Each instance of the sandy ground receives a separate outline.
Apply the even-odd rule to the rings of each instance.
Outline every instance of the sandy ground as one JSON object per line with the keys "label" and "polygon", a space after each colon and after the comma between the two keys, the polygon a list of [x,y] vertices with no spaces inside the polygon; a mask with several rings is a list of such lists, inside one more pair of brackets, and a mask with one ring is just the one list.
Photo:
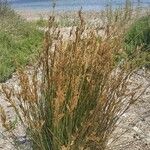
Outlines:
{"label": "sandy ground", "polygon": [[[109,143],[110,141],[110,150],[150,150],[150,87],[148,87],[148,88],[143,95],[139,98],[137,102],[130,107],[127,111],[120,119],[119,123],[116,128],[111,137]],[[141,84],[145,86],[147,85],[150,86],[150,72],[146,74],[142,71],[140,70],[139,72],[132,77],[133,81],[133,85]]]}
{"label": "sandy ground", "polygon": [[25,19],[26,19],[30,21],[39,19],[40,17],[47,18],[48,18],[48,16],[52,13],[49,11],[43,11],[29,10],[17,10],[16,12],[20,15]]}
{"label": "sandy ground", "polygon": [[[16,12],[24,18],[28,20],[35,20],[41,18],[39,17],[48,18],[48,16],[52,15],[53,13],[56,17],[60,16],[58,17],[69,17],[73,18],[78,16],[78,11],[56,11],[52,12],[54,11],[43,10],[39,11],[41,10],[17,10]],[[82,11],[85,17],[88,18],[92,19],[94,17],[96,18],[101,15],[101,11]]]}
{"label": "sandy ground", "polygon": [[[47,19],[53,14],[55,17],[55,19],[61,21],[61,20],[68,21],[72,21],[70,22],[77,21],[79,18],[78,11],[63,11],[59,12],[55,11],[54,12],[50,11],[45,11],[29,10],[21,10],[23,11],[19,10],[21,11],[17,11],[18,14],[25,19],[29,21],[33,21],[37,20],[41,18],[43,19]],[[102,24],[102,21],[105,22],[101,19],[104,18],[102,12],[100,11],[82,11],[82,15],[84,19],[87,23],[88,24],[97,25]]]}

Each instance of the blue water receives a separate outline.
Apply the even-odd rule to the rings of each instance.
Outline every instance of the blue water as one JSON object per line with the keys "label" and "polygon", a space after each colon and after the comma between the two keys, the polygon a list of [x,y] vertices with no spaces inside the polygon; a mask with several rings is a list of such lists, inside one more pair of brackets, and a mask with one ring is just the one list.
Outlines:
{"label": "blue water", "polygon": [[[73,10],[79,10],[81,7],[82,5],[83,10],[99,10],[105,8],[111,1],[112,6],[116,7],[118,6],[122,6],[125,2],[125,0],[14,0],[8,0],[12,7],[17,10],[24,9],[44,10],[51,10],[53,5],[53,3],[54,1],[56,2],[56,6],[55,9],[60,11]],[[138,5],[138,1],[140,1],[140,4],[143,6],[150,7],[150,0],[132,0],[132,1],[134,5]]]}

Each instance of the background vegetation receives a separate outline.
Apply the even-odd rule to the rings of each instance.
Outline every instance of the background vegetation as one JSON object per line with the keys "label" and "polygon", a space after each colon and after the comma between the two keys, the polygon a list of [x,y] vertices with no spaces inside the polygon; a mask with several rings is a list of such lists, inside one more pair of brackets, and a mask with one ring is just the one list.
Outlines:
{"label": "background vegetation", "polygon": [[5,2],[1,1],[0,6],[0,82],[4,81],[9,78],[14,71],[15,71],[16,65],[27,65],[33,56],[36,55],[41,46],[43,35],[44,34],[35,27],[37,26],[32,25],[28,22],[24,20],[11,9]]}
{"label": "background vegetation", "polygon": [[138,51],[140,52],[140,57],[142,64],[138,64],[138,65],[143,65],[141,66],[145,65],[148,69],[150,66],[150,15],[145,15],[147,16],[144,16],[139,19],[138,19],[133,23],[132,24],[128,30],[125,37],[126,52],[129,58],[133,59],[137,56],[134,55],[137,55],[137,47],[140,47],[138,48],[142,50]]}

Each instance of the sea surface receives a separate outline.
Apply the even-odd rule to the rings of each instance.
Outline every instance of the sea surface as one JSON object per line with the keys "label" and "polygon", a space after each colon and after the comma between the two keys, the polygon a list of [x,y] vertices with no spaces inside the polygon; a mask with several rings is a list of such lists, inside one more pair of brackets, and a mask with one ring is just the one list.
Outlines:
{"label": "sea surface", "polygon": [[[125,4],[125,0],[8,0],[12,7],[17,10],[21,10],[25,9],[26,10],[30,9],[35,10],[51,10],[53,5],[53,3],[57,3],[56,4],[55,10],[63,11],[72,10],[79,10],[82,6],[83,10],[99,10],[103,9],[111,3],[112,6],[115,7],[119,7]],[[146,7],[150,7],[150,0],[132,0],[133,6],[141,4],[139,5]]]}

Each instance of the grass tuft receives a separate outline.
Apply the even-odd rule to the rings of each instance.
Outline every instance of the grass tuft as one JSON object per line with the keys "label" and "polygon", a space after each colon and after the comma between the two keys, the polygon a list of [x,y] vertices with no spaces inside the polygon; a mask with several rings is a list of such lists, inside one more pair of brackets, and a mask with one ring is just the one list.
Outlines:
{"label": "grass tuft", "polygon": [[[124,40],[124,36],[130,20],[132,12],[130,4],[126,3],[126,10],[117,11],[112,11],[111,8],[106,10],[105,24],[105,37],[100,36],[98,28],[90,28],[86,23],[81,11],[78,14],[80,20],[77,26],[73,26],[68,39],[63,40],[60,28],[56,24],[55,17],[51,16],[48,21],[48,30],[45,32],[43,48],[41,52],[36,65],[32,72],[29,74],[25,69],[18,69],[17,73],[19,80],[19,88],[17,91],[14,89],[3,84],[2,89],[7,101],[14,110],[21,122],[25,126],[27,137],[29,138],[32,150],[73,150],[92,149],[103,150],[107,149],[109,138],[116,126],[116,124],[120,117],[144,92],[141,85],[137,85],[132,86],[131,79],[133,74],[137,69],[137,61],[140,57],[139,53],[132,59],[128,57],[124,57],[117,61],[116,60],[116,56],[125,54]],[[38,32],[29,33],[29,29],[25,32],[21,30],[22,35],[19,32],[19,41],[12,42],[12,38],[18,38],[18,36],[7,36],[7,32],[3,32],[2,42],[6,47],[7,51],[1,51],[7,53],[8,49],[16,53],[15,58],[19,60],[24,64],[28,61],[21,58],[27,58],[36,49],[35,38],[38,41],[40,37]],[[0,109],[2,126],[7,129],[6,123],[9,122],[9,128],[14,121],[7,121],[7,117],[3,108]],[[8,131],[13,133],[13,131],[10,127]],[[21,51],[14,51],[20,47]],[[27,38],[20,39],[21,35],[22,36]],[[140,50],[137,46],[137,51]],[[11,57],[14,55],[8,55]]]}
{"label": "grass tuft", "polygon": [[[115,127],[116,123],[120,117],[138,98],[141,93],[137,93],[141,86],[134,87],[131,91],[129,87],[130,83],[129,81],[132,74],[136,67],[132,62],[127,59],[122,62],[124,63],[116,63],[115,57],[123,48],[123,38],[124,32],[118,32],[118,26],[110,30],[106,38],[99,38],[98,30],[90,29],[86,26],[81,10],[79,13],[80,22],[76,28],[71,30],[70,35],[70,39],[63,41],[60,31],[55,24],[55,19],[52,15],[49,20],[49,29],[45,34],[43,50],[40,56],[40,59],[34,72],[29,76],[27,72],[22,70],[18,70],[20,90],[16,93],[7,86],[3,86],[3,91],[8,101],[14,109],[23,124],[27,130],[27,135],[31,141],[33,150],[60,150],[66,149],[70,150],[85,149],[97,149],[102,150],[106,149],[108,140]],[[16,100],[11,98],[16,94]]]}

